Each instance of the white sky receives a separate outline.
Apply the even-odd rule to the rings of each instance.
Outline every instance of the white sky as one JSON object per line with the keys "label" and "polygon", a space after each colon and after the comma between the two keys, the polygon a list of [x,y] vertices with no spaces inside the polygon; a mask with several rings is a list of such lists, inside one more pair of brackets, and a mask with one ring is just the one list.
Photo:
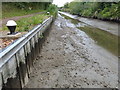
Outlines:
{"label": "white sky", "polygon": [[53,4],[57,5],[59,7],[64,6],[65,3],[73,1],[74,0],[53,0]]}

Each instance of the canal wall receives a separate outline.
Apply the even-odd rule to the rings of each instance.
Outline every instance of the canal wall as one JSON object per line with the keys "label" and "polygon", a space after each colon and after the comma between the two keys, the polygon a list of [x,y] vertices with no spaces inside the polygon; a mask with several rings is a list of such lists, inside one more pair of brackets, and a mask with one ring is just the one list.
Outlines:
{"label": "canal wall", "polygon": [[39,54],[43,43],[45,41],[45,37],[48,35],[49,31],[48,29],[53,20],[53,17],[49,17],[49,18],[42,22],[44,23],[40,24],[37,26],[32,30],[31,30],[26,34],[17,40],[11,45],[3,51],[1,52],[0,53],[0,90],[5,90],[9,88],[11,89],[15,89],[15,88],[19,90],[20,89],[21,89],[26,85],[29,80],[29,76],[32,71],[33,63]]}

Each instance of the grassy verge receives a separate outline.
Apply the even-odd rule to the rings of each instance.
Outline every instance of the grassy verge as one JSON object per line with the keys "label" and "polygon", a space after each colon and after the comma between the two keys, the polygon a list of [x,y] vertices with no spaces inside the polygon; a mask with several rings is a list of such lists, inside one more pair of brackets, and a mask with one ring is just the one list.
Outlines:
{"label": "grassy verge", "polygon": [[13,6],[4,5],[3,7],[2,5],[2,18],[0,18],[0,19],[4,19],[10,17],[18,16],[22,16],[25,15],[39,12],[43,12],[44,10],[37,9],[33,10],[22,10]]}
{"label": "grassy verge", "polygon": [[[36,25],[41,23],[50,16],[45,14],[39,14],[41,15],[30,16],[32,17],[23,18],[17,21],[16,20],[17,26],[16,31],[23,32],[27,31],[31,29]],[[8,28],[4,25],[2,29],[3,30],[8,30]]]}
{"label": "grassy verge", "polygon": [[[97,44],[101,46],[106,49],[112,53],[117,56],[120,56],[120,53],[117,52],[120,52],[120,48],[117,47],[120,46],[120,43],[118,42],[120,39],[120,37],[119,37],[108,32],[94,27],[90,26],[85,26],[83,27],[79,27],[77,28],[83,31],[90,36],[93,40],[97,41]],[[63,16],[67,19],[71,20],[72,23],[77,24],[79,23],[79,21],[71,18],[62,14],[61,15]]]}

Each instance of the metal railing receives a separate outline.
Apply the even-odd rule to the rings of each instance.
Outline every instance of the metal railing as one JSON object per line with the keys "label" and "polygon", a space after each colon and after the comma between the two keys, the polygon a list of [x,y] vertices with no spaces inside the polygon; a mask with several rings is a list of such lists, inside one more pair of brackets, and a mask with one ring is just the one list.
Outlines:
{"label": "metal railing", "polygon": [[42,22],[44,23],[37,25],[34,29],[30,31],[26,34],[17,40],[7,48],[3,51],[0,54],[0,89],[5,88],[22,88],[26,85],[28,81],[29,75],[32,71],[33,61],[34,59],[35,61],[36,57],[40,52],[41,45],[44,39],[44,38],[41,37],[43,36],[46,31],[48,27],[51,23],[53,19],[53,17],[49,17],[49,18]]}

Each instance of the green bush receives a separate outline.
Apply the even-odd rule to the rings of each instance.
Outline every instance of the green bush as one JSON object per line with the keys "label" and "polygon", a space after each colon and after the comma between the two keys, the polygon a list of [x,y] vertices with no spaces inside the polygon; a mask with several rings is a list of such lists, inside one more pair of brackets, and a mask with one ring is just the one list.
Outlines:
{"label": "green bush", "polygon": [[[120,6],[120,2],[70,2],[72,3],[67,3],[67,8],[64,7],[63,11],[65,9],[70,9],[68,11],[72,14],[78,14],[84,16],[91,17],[95,17],[103,19],[116,19],[114,20],[118,19],[116,20],[120,19],[120,10],[118,10],[119,6]],[[75,1],[77,0],[73,0]]]}
{"label": "green bush", "polygon": [[58,9],[56,5],[52,4],[50,4],[47,10],[47,12],[51,12],[49,13],[56,17]]}

